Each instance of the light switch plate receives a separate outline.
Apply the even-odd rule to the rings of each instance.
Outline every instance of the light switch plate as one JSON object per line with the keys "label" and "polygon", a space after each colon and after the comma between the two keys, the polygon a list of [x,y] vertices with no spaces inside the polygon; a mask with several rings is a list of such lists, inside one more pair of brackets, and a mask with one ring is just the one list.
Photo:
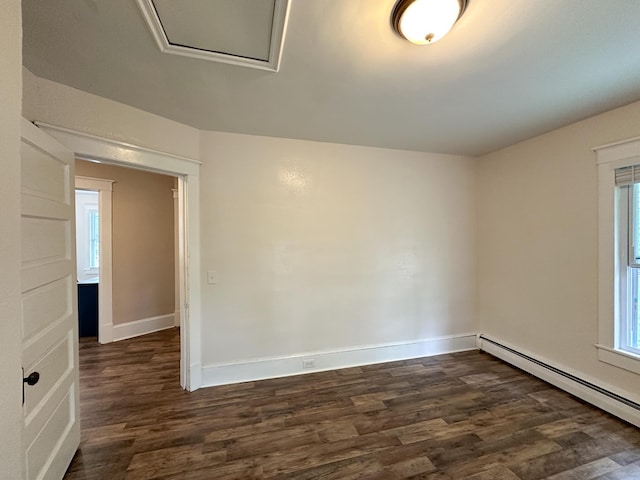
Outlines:
{"label": "light switch plate", "polygon": [[209,285],[213,285],[217,284],[217,272],[212,270],[208,271],[207,272],[207,282]]}

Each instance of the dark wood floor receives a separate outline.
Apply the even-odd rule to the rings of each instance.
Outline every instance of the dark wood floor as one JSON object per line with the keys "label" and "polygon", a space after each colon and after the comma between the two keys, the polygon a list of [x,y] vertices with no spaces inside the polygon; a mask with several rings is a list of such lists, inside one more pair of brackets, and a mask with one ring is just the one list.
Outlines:
{"label": "dark wood floor", "polygon": [[640,479],[640,430],[584,403],[483,353],[468,352],[357,368],[184,392],[179,387],[179,342],[177,330],[170,330],[108,345],[82,340],[80,348],[82,443],[64,479],[182,479],[186,480],[271,479],[379,479],[502,480],[566,479]]}

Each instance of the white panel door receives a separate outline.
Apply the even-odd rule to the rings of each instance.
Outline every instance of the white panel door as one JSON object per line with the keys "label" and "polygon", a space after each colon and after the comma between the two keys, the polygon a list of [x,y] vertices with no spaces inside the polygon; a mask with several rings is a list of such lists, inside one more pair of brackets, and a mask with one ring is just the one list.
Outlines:
{"label": "white panel door", "polygon": [[61,480],[80,442],[78,395],[77,285],[75,275],[74,156],[55,140],[27,121],[23,119],[21,151],[21,243],[22,363],[25,377],[39,373],[39,379],[35,385],[24,384],[23,427],[23,449],[26,480]]}

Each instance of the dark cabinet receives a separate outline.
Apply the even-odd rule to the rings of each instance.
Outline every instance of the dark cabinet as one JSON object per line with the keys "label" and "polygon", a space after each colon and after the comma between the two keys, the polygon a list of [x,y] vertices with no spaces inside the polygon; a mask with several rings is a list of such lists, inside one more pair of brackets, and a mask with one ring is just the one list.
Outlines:
{"label": "dark cabinet", "polygon": [[98,337],[98,283],[88,283],[86,284],[78,284],[78,310],[79,332],[80,337]]}

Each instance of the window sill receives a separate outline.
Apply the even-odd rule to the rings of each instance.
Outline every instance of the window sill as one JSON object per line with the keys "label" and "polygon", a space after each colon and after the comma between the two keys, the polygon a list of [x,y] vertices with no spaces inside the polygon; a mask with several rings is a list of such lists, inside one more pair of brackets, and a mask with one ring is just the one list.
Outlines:
{"label": "window sill", "polygon": [[607,363],[634,373],[640,374],[640,356],[631,353],[618,350],[599,344],[595,345],[598,350],[598,357],[600,361]]}

